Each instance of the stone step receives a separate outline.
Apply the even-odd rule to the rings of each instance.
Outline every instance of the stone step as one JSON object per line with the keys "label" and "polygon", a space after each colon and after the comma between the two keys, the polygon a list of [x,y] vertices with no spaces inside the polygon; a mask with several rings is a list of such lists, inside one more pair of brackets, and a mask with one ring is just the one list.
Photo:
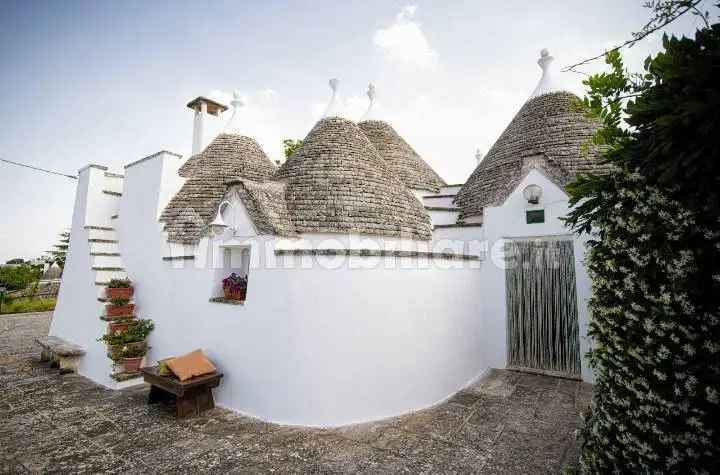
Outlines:
{"label": "stone step", "polygon": [[118,198],[122,196],[122,193],[117,191],[109,190],[102,190],[102,193],[116,197],[118,197]]}
{"label": "stone step", "polygon": [[459,208],[451,207],[438,207],[426,206],[425,208],[430,215],[433,226],[438,225],[448,224],[452,224],[456,223],[459,216],[460,212]]}
{"label": "stone step", "polygon": [[117,241],[117,237],[115,229],[113,227],[105,226],[85,226],[85,228],[88,232],[88,238],[92,240],[100,240]]}
{"label": "stone step", "polygon": [[448,185],[441,187],[440,192],[440,194],[445,195],[454,195],[458,193],[461,188],[462,188],[463,184],[450,184],[452,185]]}
{"label": "stone step", "polygon": [[119,253],[119,249],[118,245],[117,240],[110,240],[113,242],[109,242],[93,240],[90,243],[90,254],[99,253]]}
{"label": "stone step", "polygon": [[92,267],[123,267],[122,259],[119,253],[91,253],[92,263]]}
{"label": "stone step", "polygon": [[95,281],[107,283],[112,279],[123,279],[127,278],[127,274],[123,268],[92,268],[95,272]]}
{"label": "stone step", "polygon": [[423,197],[423,202],[424,206],[429,207],[445,207],[450,208],[455,195],[427,195]]}

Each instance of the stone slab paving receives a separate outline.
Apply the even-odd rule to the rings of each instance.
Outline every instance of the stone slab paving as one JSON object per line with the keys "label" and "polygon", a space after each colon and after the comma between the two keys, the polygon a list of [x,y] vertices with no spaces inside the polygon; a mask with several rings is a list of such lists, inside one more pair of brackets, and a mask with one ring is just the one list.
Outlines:
{"label": "stone slab paving", "polygon": [[0,317],[0,473],[271,473],[560,473],[577,465],[576,433],[580,422],[578,414],[591,397],[591,386],[573,381],[498,370],[441,404],[413,414],[376,422],[331,429],[314,429],[274,425],[218,408],[197,417],[177,422],[170,407],[146,405],[147,387],[112,392],[78,375],[60,375],[39,361],[39,352],[32,339],[48,333],[50,313]]}

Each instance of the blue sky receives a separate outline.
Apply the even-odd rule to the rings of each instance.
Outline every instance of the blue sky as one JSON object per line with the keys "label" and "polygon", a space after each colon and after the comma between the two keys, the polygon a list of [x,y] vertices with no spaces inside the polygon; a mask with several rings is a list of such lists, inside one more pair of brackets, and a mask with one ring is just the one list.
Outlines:
{"label": "blue sky", "polygon": [[[625,39],[648,19],[641,0],[470,2],[319,1],[295,2],[259,1],[190,2],[132,1],[4,1],[0,22],[0,157],[70,173],[89,163],[104,164],[119,171],[123,165],[164,148],[187,156],[191,146],[192,114],[184,104],[200,94],[222,95],[237,89],[248,97],[247,133],[256,137],[271,157],[280,157],[282,138],[302,138],[318,118],[329,96],[328,78],[340,77],[345,108],[349,117],[358,119],[366,105],[365,91],[369,82],[377,84],[379,110],[448,182],[463,182],[474,167],[474,149],[487,150],[534,88],[541,72],[536,64],[540,49],[547,46],[559,66],[593,55]],[[74,181],[0,164],[0,262],[15,257],[33,258],[51,247],[58,232],[70,225],[75,186]],[[660,46],[657,34],[628,52],[628,63],[635,69]],[[568,72],[557,79],[567,88],[581,94],[580,76]],[[696,29],[697,21],[689,17],[674,24],[668,31],[688,34]]]}

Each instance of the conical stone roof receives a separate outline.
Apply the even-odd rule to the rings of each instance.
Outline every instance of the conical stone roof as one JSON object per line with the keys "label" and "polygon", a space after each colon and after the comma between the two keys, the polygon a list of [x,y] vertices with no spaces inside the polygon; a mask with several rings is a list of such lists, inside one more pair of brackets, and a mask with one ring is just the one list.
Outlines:
{"label": "conical stone roof", "polygon": [[441,186],[447,185],[444,181],[394,129],[391,125],[384,121],[378,120],[367,120],[357,124],[375,147],[391,169],[393,169],[403,183],[409,188],[437,192]]}
{"label": "conical stone roof", "polygon": [[301,233],[352,233],[389,236],[428,240],[432,237],[430,217],[420,203],[386,164],[362,130],[352,121],[337,117],[329,117],[321,119],[305,138],[301,146],[278,170],[272,179],[285,183],[286,207],[296,230]]}
{"label": "conical stone roof", "polygon": [[165,223],[164,229],[168,234],[168,242],[195,243],[203,237],[206,226],[214,219],[219,205],[227,189],[226,180],[230,178],[243,178],[255,181],[268,180],[277,169],[254,139],[246,136],[224,133],[219,135],[200,153],[189,159],[184,166],[184,175],[187,180],[166,207],[159,220]]}
{"label": "conical stone roof", "polygon": [[568,92],[550,92],[529,99],[523,106],[498,139],[458,193],[454,201],[461,209],[460,219],[471,216],[482,215],[484,206],[500,206],[533,166],[543,169],[549,177],[560,186],[564,186],[581,173],[602,173],[608,168],[600,163],[599,148],[590,145],[591,138],[601,125],[598,121],[587,117],[578,97]]}

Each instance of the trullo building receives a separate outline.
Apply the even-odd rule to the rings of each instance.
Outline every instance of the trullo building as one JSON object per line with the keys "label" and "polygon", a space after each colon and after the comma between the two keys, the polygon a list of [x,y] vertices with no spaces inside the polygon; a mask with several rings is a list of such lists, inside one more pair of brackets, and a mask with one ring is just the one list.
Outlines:
{"label": "trullo building", "polygon": [[[51,333],[85,348],[78,372],[110,388],[134,383],[115,381],[104,344],[96,340],[105,331],[103,290],[111,278],[128,276],[134,284],[137,313],[156,322],[145,364],[202,347],[226,376],[214,395],[220,405],[270,421],[302,425],[333,426],[388,417],[430,406],[447,398],[492,368],[512,368],[591,380],[592,375],[582,357],[590,343],[586,335],[589,280],[581,261],[585,246],[560,221],[569,209],[564,186],[580,172],[601,171],[595,150],[586,146],[598,125],[584,115],[571,93],[554,89],[548,75],[552,59],[545,50],[539,62],[544,72],[537,88],[464,184],[447,184],[398,132],[373,109],[374,88],[368,113],[357,123],[334,112],[334,106],[310,129],[301,147],[278,168],[244,131],[242,99],[234,98],[231,108],[201,96],[187,105],[195,112],[193,152],[188,160],[166,150],[128,164],[121,175],[93,163],[80,170],[72,227],[72,239]],[[222,280],[232,272],[248,278],[246,299],[241,303],[223,298]],[[204,136],[207,115],[233,115],[224,131],[210,140]]]}

